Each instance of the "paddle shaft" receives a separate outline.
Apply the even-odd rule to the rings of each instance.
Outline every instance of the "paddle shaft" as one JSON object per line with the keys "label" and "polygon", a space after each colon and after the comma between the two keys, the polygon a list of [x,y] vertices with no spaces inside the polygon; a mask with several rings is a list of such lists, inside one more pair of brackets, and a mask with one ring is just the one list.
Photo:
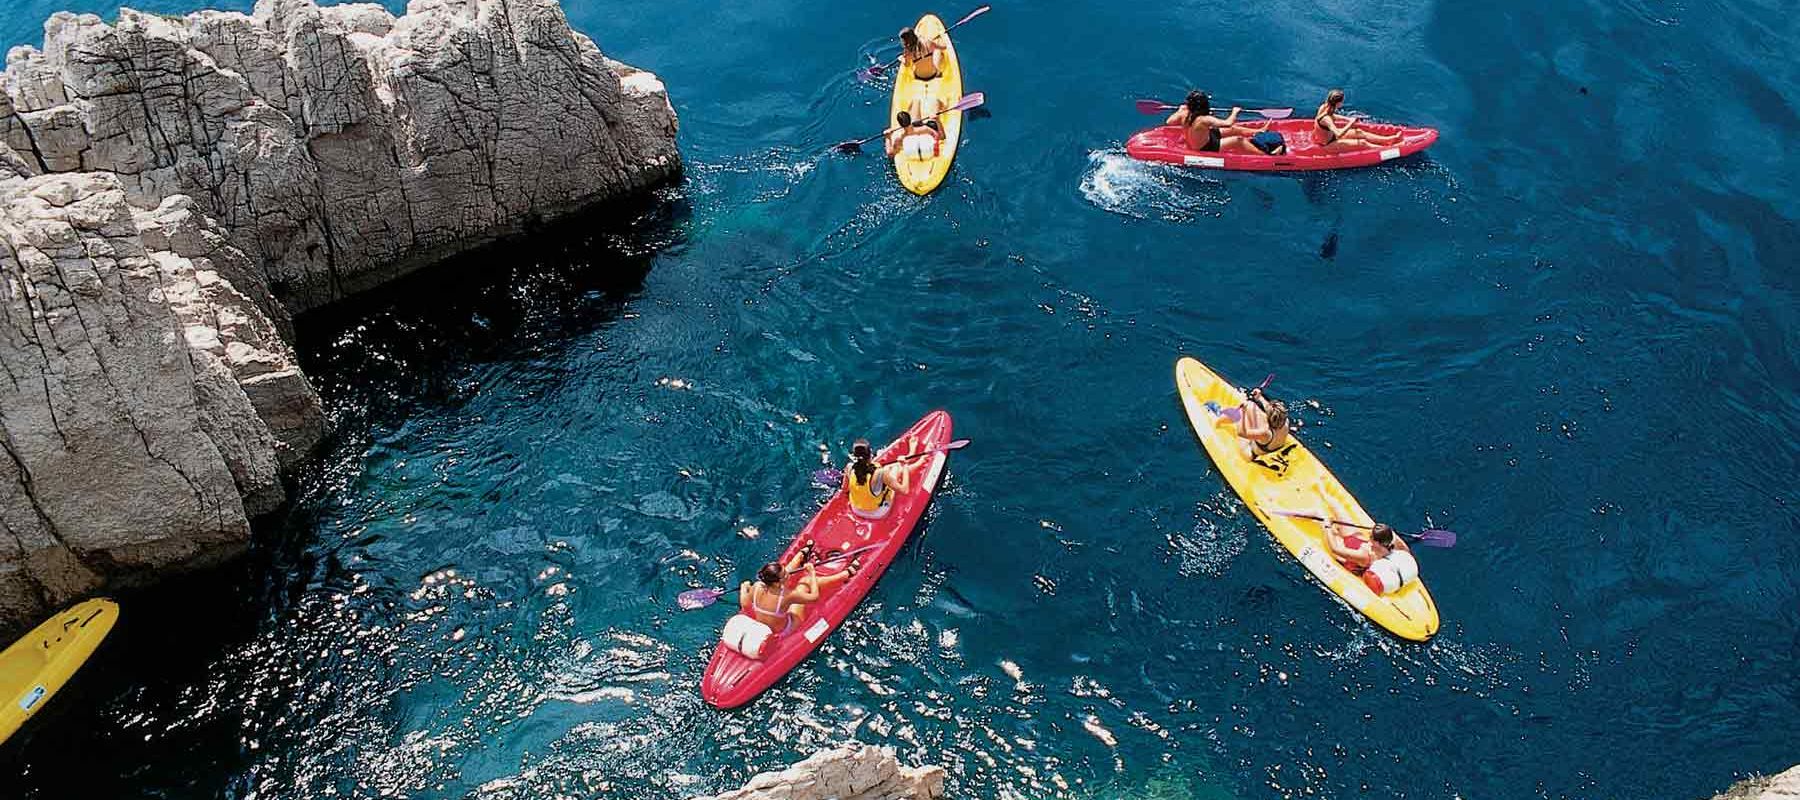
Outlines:
{"label": "paddle shaft", "polygon": [[[944,30],[945,35],[974,18],[991,10],[991,5],[984,5],[978,7]],[[880,75],[889,65],[896,65],[904,58],[904,53],[883,64],[871,65],[867,70],[870,75]]]}
{"label": "paddle shaft", "polygon": [[[964,111],[980,106],[985,102],[985,95],[981,92],[976,92],[965,96],[954,105],[942,110],[931,116],[935,119],[951,112]],[[858,140],[845,142],[836,145],[836,149],[851,152],[858,151],[863,145],[902,129],[896,125],[874,135]]]}

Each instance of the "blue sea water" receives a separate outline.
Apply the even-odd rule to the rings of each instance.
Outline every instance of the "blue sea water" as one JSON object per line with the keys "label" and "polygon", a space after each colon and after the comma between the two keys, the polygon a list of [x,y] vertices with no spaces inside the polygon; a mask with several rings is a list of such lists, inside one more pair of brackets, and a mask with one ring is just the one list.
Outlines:
{"label": "blue sea water", "polygon": [[[297,483],[293,512],[264,526],[250,561],[206,579],[128,596],[119,632],[72,690],[0,752],[7,797],[679,797],[719,789],[847,736],[893,746],[908,760],[947,765],[956,797],[1701,798],[1743,775],[1800,762],[1800,461],[1796,313],[1800,32],[1783,2],[1528,2],[1004,3],[956,33],[969,89],[988,93],[944,188],[922,200],[901,191],[881,158],[826,156],[829,144],[880,130],[887,95],[850,72],[922,9],[899,3],[568,2],[569,17],[612,55],[660,74],[680,111],[688,176],[650,202],[613,207],[299,322],[307,359],[339,427],[329,449]],[[741,712],[704,707],[696,687],[724,611],[676,612],[677,591],[734,582],[779,549],[822,500],[806,475],[857,436],[882,440],[939,406],[968,438],[926,523],[860,611],[784,684]],[[1305,437],[1378,518],[1459,530],[1459,546],[1420,554],[1445,627],[1424,646],[1390,639],[1314,584],[1238,504],[1188,430],[1171,379],[1179,355],[1194,354],[1243,384],[1276,372],[1273,393],[1297,403]],[[1327,87],[1345,86],[1356,109],[1442,129],[1428,157],[1354,173],[1303,178],[1212,174],[1138,164],[1123,155],[1138,96],[1173,98],[1197,84],[1222,97],[1307,111]],[[31,42],[44,15],[66,6],[109,14],[112,3],[25,0],[0,13],[0,41]]]}

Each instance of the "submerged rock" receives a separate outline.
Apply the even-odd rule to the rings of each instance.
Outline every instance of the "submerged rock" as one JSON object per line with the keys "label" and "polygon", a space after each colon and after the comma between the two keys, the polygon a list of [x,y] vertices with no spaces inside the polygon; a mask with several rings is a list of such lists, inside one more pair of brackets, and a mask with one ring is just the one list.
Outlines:
{"label": "submerged rock", "polygon": [[656,76],[605,58],[591,39],[572,30],[555,0],[414,0],[401,18],[372,3],[320,7],[310,0],[259,0],[251,14],[205,11],[174,18],[122,9],[116,22],[63,12],[46,21],[43,48],[14,47],[0,76],[0,351],[0,446],[0,629],[31,621],[87,592],[217,560],[243,546],[251,519],[285,502],[280,472],[308,454],[326,433],[318,396],[297,363],[290,317],[545,220],[666,180],[680,172],[673,108]]}
{"label": "submerged rock", "polygon": [[759,773],[739,789],[700,800],[928,800],[944,797],[945,771],[940,767],[909,768],[901,765],[891,749],[855,742],[836,748],[820,752],[783,770]]}

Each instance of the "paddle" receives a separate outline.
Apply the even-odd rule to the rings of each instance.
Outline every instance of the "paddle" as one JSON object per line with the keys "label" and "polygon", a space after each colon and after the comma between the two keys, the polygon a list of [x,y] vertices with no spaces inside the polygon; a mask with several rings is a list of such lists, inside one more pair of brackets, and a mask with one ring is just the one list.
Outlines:
{"label": "paddle", "polygon": [[[889,65],[896,64],[901,60],[901,56],[897,56],[893,59],[883,64],[873,64],[857,71],[857,77],[859,81],[867,83],[878,77],[882,76]],[[945,29],[946,34],[967,22],[991,10],[991,6],[985,4],[978,7],[952,25]]]}
{"label": "paddle", "polygon": [[[683,610],[689,611],[705,608],[717,602],[728,590],[721,588],[699,588],[685,591],[679,594],[676,599],[677,606]],[[873,544],[838,553],[814,562],[819,565],[834,563],[858,556],[865,552],[878,548],[881,544]]]}
{"label": "paddle", "polygon": [[[1401,533],[1407,540],[1423,545],[1446,548],[1454,547],[1457,539],[1457,534],[1453,531],[1437,528],[1429,528],[1417,533]],[[1294,518],[1306,519],[1322,523],[1334,523],[1365,530],[1372,530],[1374,526],[1335,520],[1321,516],[1299,512],[1277,509],[1270,509],[1271,513]]]}
{"label": "paddle", "polygon": [[[860,153],[862,146],[876,139],[885,136],[900,128],[895,126],[863,139],[842,142],[834,146],[835,150],[848,154]],[[985,101],[985,95],[979,91],[965,96],[956,104],[937,113],[934,117],[956,111],[965,111],[982,105]]]}
{"label": "paddle", "polygon": [[[1216,402],[1209,401],[1207,407],[1218,416],[1233,422],[1242,421],[1242,407],[1220,408]],[[1272,372],[1265,379],[1257,388],[1257,390],[1266,390],[1275,376]]]}
{"label": "paddle", "polygon": [[[940,448],[935,448],[904,457],[892,463],[905,463],[936,454],[961,449],[969,445],[972,440],[960,439],[948,443]],[[812,476],[813,481],[823,486],[835,486],[843,480],[843,471],[835,467],[828,467],[814,472]]]}
{"label": "paddle", "polygon": [[[1141,99],[1136,101],[1136,108],[1140,113],[1151,115],[1164,113],[1175,110],[1181,106],[1148,99]],[[1246,112],[1256,114],[1271,120],[1285,119],[1291,116],[1295,109],[1289,108],[1246,108],[1241,110]]]}

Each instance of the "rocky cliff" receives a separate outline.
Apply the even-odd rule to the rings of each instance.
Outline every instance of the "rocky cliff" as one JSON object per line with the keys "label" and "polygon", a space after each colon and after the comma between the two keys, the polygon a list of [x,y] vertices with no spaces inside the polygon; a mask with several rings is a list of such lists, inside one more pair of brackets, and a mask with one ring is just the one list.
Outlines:
{"label": "rocky cliff", "polygon": [[1715,796],[1712,800],[1800,800],[1800,766],[1796,766],[1776,775],[1750,778],[1733,785],[1725,792]]}
{"label": "rocky cliff", "polygon": [[12,49],[0,86],[0,367],[0,447],[0,628],[32,620],[86,592],[216,560],[247,540],[250,519],[283,503],[282,469],[308,453],[325,433],[321,407],[292,350],[292,316],[562,214],[666,180],[680,171],[673,110],[656,76],[607,59],[589,38],[571,30],[555,0],[414,0],[400,18],[375,5],[317,6],[310,0],[260,0],[251,15],[210,11],[174,18],[123,10],[112,25],[92,15],[56,14],[46,21],[44,47]]}
{"label": "rocky cliff", "polygon": [[891,750],[860,743],[851,744],[820,752],[783,770],[761,773],[755,776],[742,788],[702,800],[931,800],[944,796],[945,771],[940,767],[909,768],[901,765]]}

